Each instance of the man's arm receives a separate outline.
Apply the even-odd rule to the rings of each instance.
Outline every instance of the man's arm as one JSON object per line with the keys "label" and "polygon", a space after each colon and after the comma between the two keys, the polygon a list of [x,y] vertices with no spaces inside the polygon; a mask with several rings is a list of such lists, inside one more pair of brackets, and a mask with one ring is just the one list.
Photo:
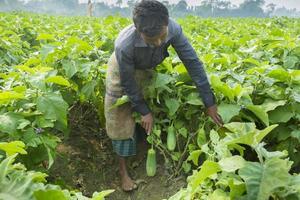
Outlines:
{"label": "man's arm", "polygon": [[116,57],[119,65],[120,76],[122,89],[123,89],[125,93],[129,98],[132,104],[133,109],[137,112],[141,113],[142,115],[146,115],[150,113],[150,111],[138,86],[135,79],[135,72],[133,59],[133,55],[129,55],[132,53],[123,50],[119,48],[115,48],[116,53]]}
{"label": "man's arm", "polygon": [[178,24],[178,31],[174,38],[171,39],[171,43],[180,58],[184,64],[192,79],[195,83],[199,91],[204,104],[207,108],[215,104],[215,98],[213,93],[210,87],[205,70],[204,70],[202,62],[199,60],[197,55],[195,51],[183,33],[181,28]]}
{"label": "man's arm", "polygon": [[180,58],[184,64],[192,79],[195,83],[199,91],[201,97],[204,104],[207,109],[207,113],[214,121],[214,122],[220,126],[224,125],[221,118],[217,112],[217,107],[215,104],[215,97],[210,87],[205,70],[204,70],[202,62],[199,59],[195,51],[183,33],[182,29],[179,25],[175,23],[177,32],[175,36],[171,39],[171,43]]}

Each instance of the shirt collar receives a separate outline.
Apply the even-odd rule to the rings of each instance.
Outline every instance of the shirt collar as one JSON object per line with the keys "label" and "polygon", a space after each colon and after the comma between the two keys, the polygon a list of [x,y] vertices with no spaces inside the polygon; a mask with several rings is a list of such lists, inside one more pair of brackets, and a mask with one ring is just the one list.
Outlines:
{"label": "shirt collar", "polygon": [[148,47],[148,46],[145,42],[141,37],[139,33],[136,31],[135,30],[135,35],[134,46],[137,47]]}

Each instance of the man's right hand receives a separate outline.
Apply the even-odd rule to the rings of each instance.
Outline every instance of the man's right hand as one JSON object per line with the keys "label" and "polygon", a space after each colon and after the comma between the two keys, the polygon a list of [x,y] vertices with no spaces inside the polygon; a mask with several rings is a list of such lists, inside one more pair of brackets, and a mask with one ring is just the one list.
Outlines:
{"label": "man's right hand", "polygon": [[146,130],[148,136],[151,133],[153,125],[153,118],[152,113],[149,113],[149,114],[142,116],[141,120],[141,124],[144,129]]}

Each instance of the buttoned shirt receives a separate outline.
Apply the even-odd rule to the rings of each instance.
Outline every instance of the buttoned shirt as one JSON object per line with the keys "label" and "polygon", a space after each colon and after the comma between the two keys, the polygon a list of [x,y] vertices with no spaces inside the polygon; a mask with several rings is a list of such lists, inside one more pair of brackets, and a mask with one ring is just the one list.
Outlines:
{"label": "buttoned shirt", "polygon": [[165,58],[169,56],[168,48],[171,44],[174,49],[183,63],[196,86],[199,92],[203,102],[206,107],[209,107],[215,104],[215,98],[208,81],[207,76],[202,63],[199,59],[195,51],[184,34],[180,25],[173,20],[169,18],[168,29],[168,34],[166,40],[158,47],[154,47],[147,44],[145,42],[133,24],[126,27],[120,32],[115,42],[115,52],[117,61],[119,66],[121,85],[123,90],[130,100],[135,111],[145,115],[151,112],[135,80],[134,75],[135,69],[152,69],[162,62]]}

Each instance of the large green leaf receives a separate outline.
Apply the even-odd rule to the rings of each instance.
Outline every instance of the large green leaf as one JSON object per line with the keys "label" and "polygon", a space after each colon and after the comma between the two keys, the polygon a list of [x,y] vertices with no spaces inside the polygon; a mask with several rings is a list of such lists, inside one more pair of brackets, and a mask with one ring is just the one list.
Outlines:
{"label": "large green leaf", "polygon": [[68,198],[67,198],[62,190],[57,190],[51,189],[53,190],[44,190],[46,191],[41,190],[34,192],[34,196],[36,199],[37,200],[68,200]]}
{"label": "large green leaf", "polygon": [[218,162],[220,167],[222,170],[223,171],[229,172],[233,172],[243,167],[244,167],[245,163],[245,159],[244,161],[243,157],[235,155],[235,156],[224,158],[222,159]]}
{"label": "large green leaf", "polygon": [[202,164],[201,169],[191,176],[189,180],[189,184],[191,185],[192,193],[194,193],[197,187],[207,178],[212,175],[217,173],[217,172],[221,171],[220,167],[218,163],[211,161],[207,160]]}
{"label": "large green leaf", "polygon": [[267,159],[262,165],[261,163],[249,162],[246,163],[245,167],[239,170],[239,174],[244,180],[246,184],[247,192],[247,199],[256,200],[268,200],[270,196],[276,192],[279,188],[287,186],[289,182],[290,177],[289,172],[290,168],[290,164],[287,160],[283,160],[278,158]]}
{"label": "large green leaf", "polygon": [[4,104],[8,103],[13,100],[22,99],[24,99],[25,98],[24,93],[20,93],[12,91],[2,91],[4,92],[0,92],[0,104]]}
{"label": "large green leaf", "polygon": [[188,104],[195,105],[203,105],[203,103],[199,96],[199,93],[194,92],[190,93],[187,97],[187,99],[186,99]]}
{"label": "large green leaf", "polygon": [[45,82],[49,83],[53,83],[64,86],[70,87],[71,85],[68,80],[64,78],[61,76],[50,76],[52,77],[47,77],[49,78],[45,79]]}
{"label": "large green leaf", "polygon": [[207,200],[230,200],[230,197],[227,193],[220,189],[216,189],[211,195],[209,195]]}
{"label": "large green leaf", "polygon": [[13,141],[8,143],[6,142],[0,142],[0,150],[1,150],[5,151],[8,156],[14,155],[14,154],[18,153],[23,154],[27,154],[27,152],[23,149],[25,148],[25,144],[21,141]]}
{"label": "large green leaf", "polygon": [[65,102],[60,94],[52,93],[46,93],[45,95],[41,96],[40,95],[37,99],[36,105],[37,103],[37,109],[44,114],[45,119],[49,119],[56,120],[60,122],[66,126],[67,124],[67,114],[68,104]]}
{"label": "large green leaf", "polygon": [[291,106],[289,105],[285,105],[287,106],[282,106],[278,107],[274,110],[269,112],[270,122],[275,123],[285,123],[287,122],[295,115],[293,111]]}
{"label": "large green leaf", "polygon": [[162,87],[169,83],[173,80],[172,76],[171,76],[167,74],[157,73],[156,76],[154,86],[157,88]]}
{"label": "large green leaf", "polygon": [[94,96],[95,85],[96,87],[97,83],[94,79],[93,81],[90,81],[85,84],[81,90],[81,93],[84,97],[84,99],[89,99],[93,94]]}
{"label": "large green leaf", "polygon": [[264,108],[262,106],[258,105],[248,105],[247,108],[249,110],[255,114],[267,127],[269,124],[269,120],[267,112],[265,112]]}
{"label": "large green leaf", "polygon": [[[293,82],[297,84],[300,84],[300,70],[292,70],[290,73],[291,77]],[[299,58],[298,61],[299,63]]]}
{"label": "large green leaf", "polygon": [[233,117],[237,115],[238,115],[239,112],[241,108],[239,105],[231,104],[230,104],[223,103],[218,106],[218,112],[221,116],[223,120],[224,123],[228,123],[231,119]]}
{"label": "large green leaf", "polygon": [[173,98],[168,99],[170,98],[166,99],[165,101],[166,105],[169,111],[170,116],[173,116],[176,112],[178,109],[180,105],[177,99]]}
{"label": "large green leaf", "polygon": [[24,200],[33,199],[33,191],[43,187],[45,187],[41,184],[36,184],[35,181],[37,181],[41,182],[45,178],[45,174],[44,174],[37,172],[29,172],[25,173],[24,168],[21,167],[17,168],[13,165],[13,161],[14,163],[15,156],[12,156],[5,159],[5,160],[0,163],[0,199],[17,200]]}
{"label": "large green leaf", "polygon": [[72,78],[78,71],[78,67],[76,62],[72,60],[71,61],[67,60],[63,60],[62,62],[62,66],[64,70],[66,75],[68,78]]}
{"label": "large green leaf", "polygon": [[270,99],[266,99],[262,105],[261,106],[264,110],[266,112],[272,111],[273,110],[279,106],[282,106],[286,104],[286,100],[282,100],[276,101]]}
{"label": "large green leaf", "polygon": [[231,133],[225,133],[228,135],[224,138],[224,142],[228,145],[237,144],[245,144],[251,146],[255,146],[262,141],[263,138],[274,129],[278,125],[272,125],[262,130],[259,130],[255,128],[255,124],[251,123],[240,123],[236,122],[236,123],[225,124],[224,126],[233,132]]}
{"label": "large green leaf", "polygon": [[1,115],[0,116],[0,131],[5,133],[12,134],[17,130],[19,123],[19,121],[23,120],[23,117],[20,115],[16,113],[10,112],[6,113],[5,113]]}
{"label": "large green leaf", "polygon": [[269,72],[268,76],[269,76],[280,81],[287,82],[290,80],[290,76],[288,72],[284,69],[280,68],[276,69],[274,69]]}
{"label": "large green leaf", "polygon": [[225,127],[229,130],[234,133],[244,133],[251,132],[255,131],[256,127],[254,123],[250,123],[236,122],[230,122],[232,123],[225,124],[224,127]]}
{"label": "large green leaf", "polygon": [[230,189],[230,198],[233,199],[239,198],[245,191],[246,190],[245,183],[239,180],[237,180],[232,178],[228,180],[228,184]]}

